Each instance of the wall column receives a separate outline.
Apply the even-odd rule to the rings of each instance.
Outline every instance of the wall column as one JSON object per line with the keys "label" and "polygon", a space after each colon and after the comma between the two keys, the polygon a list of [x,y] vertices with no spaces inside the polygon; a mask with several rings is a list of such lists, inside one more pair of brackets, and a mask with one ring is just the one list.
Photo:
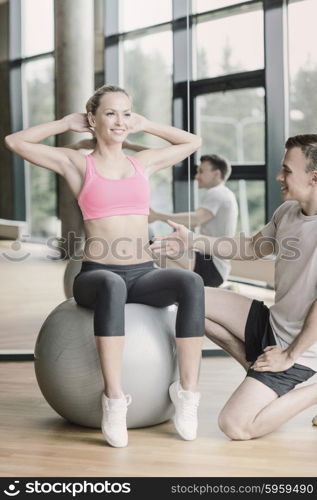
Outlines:
{"label": "wall column", "polygon": [[[94,0],[55,0],[55,38],[56,64],[55,68],[56,80],[56,115],[57,119],[73,112],[85,112],[85,103],[92,94],[94,89]],[[69,236],[71,232],[75,232],[76,236],[83,236],[83,226],[82,217],[77,203],[63,178],[59,177],[59,200],[58,204],[59,216],[62,222],[62,246],[67,252],[68,256],[74,253],[75,246],[73,240]],[[57,144],[61,146],[78,141],[83,137],[79,133],[69,132],[57,137]]]}

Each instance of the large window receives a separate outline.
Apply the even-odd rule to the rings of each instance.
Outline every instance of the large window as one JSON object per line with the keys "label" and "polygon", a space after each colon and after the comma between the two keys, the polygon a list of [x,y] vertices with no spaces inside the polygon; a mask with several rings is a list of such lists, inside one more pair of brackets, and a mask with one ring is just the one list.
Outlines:
{"label": "large window", "polygon": [[230,16],[225,10],[221,16],[211,14],[198,17],[196,28],[196,77],[197,79],[258,69],[264,67],[263,19],[262,8],[241,14],[239,10],[230,11]]}
{"label": "large window", "polygon": [[[131,92],[133,100],[133,106],[138,113],[143,114],[152,120],[165,123],[171,123],[172,81],[172,36],[170,28],[168,31],[163,31],[152,33],[139,37],[126,37],[122,44],[124,57],[123,58],[123,85]],[[154,136],[150,137],[147,133],[141,138],[148,144],[158,144]]]}
{"label": "large window", "polygon": [[237,234],[243,233],[247,236],[257,233],[265,224],[265,181],[254,181],[252,180],[248,181],[242,180],[229,180],[226,185],[235,193],[239,207],[239,213],[237,229]]}
{"label": "large window", "polygon": [[[54,82],[54,58],[52,54],[48,55],[54,48],[54,0],[21,0],[21,52],[20,57],[22,100],[23,114],[22,121],[25,128],[55,119]],[[25,162],[26,202],[26,216],[28,224],[29,233],[32,239],[43,239],[49,236],[58,234],[59,226],[56,214],[57,197],[56,190],[56,177],[54,173],[46,169]],[[54,138],[50,138],[44,142],[54,145]]]}
{"label": "large window", "polygon": [[[52,57],[48,57],[24,63],[22,67],[24,86],[24,112],[23,117],[24,127],[28,127],[53,120],[55,116],[54,101],[54,61]],[[28,189],[27,198],[27,212],[30,232],[33,237],[46,237],[51,235],[55,235],[58,231],[58,223],[56,215],[56,177],[54,173],[46,169],[26,163],[26,176]],[[54,145],[54,138],[50,137],[45,141],[47,144]]]}
{"label": "large window", "polygon": [[129,31],[170,21],[172,17],[172,0],[162,0],[153,2],[141,0],[120,0],[119,9],[120,18],[119,25],[120,31]]}
{"label": "large window", "polygon": [[[196,97],[196,125],[198,133],[202,138],[201,154],[217,154],[225,157],[238,168],[242,165],[253,165],[265,164],[265,129],[264,88],[243,89],[224,92],[216,92]],[[249,235],[258,231],[265,222],[265,181],[229,180],[228,186],[236,195],[239,206],[239,221],[237,231]]]}
{"label": "large window", "polygon": [[255,233],[264,225],[266,217],[266,159],[265,146],[266,142],[265,119],[264,34],[263,2],[243,2],[243,6],[236,6],[242,1],[222,0],[196,0],[193,4],[193,10],[196,14],[193,18],[194,31],[193,44],[195,51],[193,57],[194,63],[193,74],[196,81],[191,86],[195,95],[194,102],[195,115],[194,120],[196,131],[202,138],[201,154],[216,154],[226,157],[233,166],[233,174],[227,185],[235,193],[239,206],[238,233],[242,232],[248,235]]}
{"label": "large window", "polygon": [[22,24],[21,28],[22,48],[22,57],[27,57],[43,53],[52,51],[54,47],[54,26],[53,22],[54,12],[54,4],[53,0],[21,0],[21,4]]}
{"label": "large window", "polygon": [[205,154],[215,153],[226,156],[231,162],[241,164],[264,163],[265,159],[264,148],[265,144],[264,111],[264,89],[258,88],[256,89],[245,89],[222,92],[217,92],[197,97],[196,102],[196,122],[197,130],[203,140],[202,153]]}
{"label": "large window", "polygon": [[[154,2],[122,0],[115,2],[110,0],[105,2],[107,18],[113,20],[106,43],[106,62],[105,75],[110,74],[112,82],[116,74],[119,83],[131,91],[135,111],[162,123],[175,123],[186,130],[191,123],[192,130],[202,136],[203,144],[200,154],[216,153],[227,157],[233,165],[234,171],[230,185],[237,195],[240,208],[239,229],[250,235],[265,223],[266,213],[265,95],[264,50],[264,25],[263,2],[252,0],[189,0],[175,3],[172,11],[173,1]],[[195,190],[192,183],[194,168],[185,162],[182,166],[178,165],[172,178],[172,169],[166,169],[152,177],[152,207],[160,211],[185,210],[196,204]],[[139,134],[131,139],[153,147],[164,145],[163,141],[147,134]],[[156,231],[166,231],[166,226],[159,223]],[[174,102],[174,114],[172,118],[171,112]],[[186,75],[191,76],[190,81],[186,81]],[[115,60],[119,61],[115,70]],[[187,190],[186,183],[190,183]]]}
{"label": "large window", "polygon": [[215,10],[220,8],[237,4],[248,1],[251,1],[249,0],[193,0],[193,12],[202,12],[211,10]]}
{"label": "large window", "polygon": [[317,6],[316,0],[301,0],[303,1],[290,2],[288,7],[289,57],[290,97],[290,135],[305,133],[315,133],[317,129],[317,95],[316,91],[317,69],[316,32]]}

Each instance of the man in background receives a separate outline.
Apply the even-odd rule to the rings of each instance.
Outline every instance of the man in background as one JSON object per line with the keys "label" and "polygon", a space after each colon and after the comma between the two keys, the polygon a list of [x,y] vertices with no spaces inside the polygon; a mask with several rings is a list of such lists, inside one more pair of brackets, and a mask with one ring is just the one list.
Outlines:
{"label": "man in background", "polygon": [[[231,166],[225,158],[215,154],[201,156],[195,178],[198,182],[198,188],[206,190],[200,201],[199,206],[195,211],[175,214],[158,212],[151,209],[149,220],[150,223],[158,220],[166,222],[168,220],[193,228],[197,227],[200,234],[213,237],[234,237],[236,231],[238,211],[238,205],[234,194],[225,184],[231,173]],[[203,278],[205,286],[218,287],[227,279],[230,271],[230,260],[197,252],[187,252],[175,259],[166,258],[163,265],[162,261],[158,265],[169,267],[179,267],[191,270],[197,273]]]}

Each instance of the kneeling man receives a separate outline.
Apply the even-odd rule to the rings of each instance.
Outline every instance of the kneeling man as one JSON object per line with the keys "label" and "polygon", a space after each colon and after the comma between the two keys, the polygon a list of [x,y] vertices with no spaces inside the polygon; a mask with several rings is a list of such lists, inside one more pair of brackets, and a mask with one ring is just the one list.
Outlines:
{"label": "kneeling man", "polygon": [[281,194],[284,202],[275,212],[271,220],[261,231],[251,238],[213,238],[192,233],[185,226],[169,222],[176,231],[168,236],[157,238],[151,248],[155,252],[175,257],[181,247],[227,259],[257,259],[275,253],[275,304],[269,309],[263,303],[226,290],[205,287],[206,313],[206,333],[209,338],[233,356],[247,371],[247,376],[226,403],[219,416],[219,426],[230,439],[245,440],[262,436],[272,431],[303,410],[317,403],[317,382],[294,389],[296,385],[307,380],[317,372],[317,134],[294,136],[288,139],[280,173],[277,178],[281,185]]}

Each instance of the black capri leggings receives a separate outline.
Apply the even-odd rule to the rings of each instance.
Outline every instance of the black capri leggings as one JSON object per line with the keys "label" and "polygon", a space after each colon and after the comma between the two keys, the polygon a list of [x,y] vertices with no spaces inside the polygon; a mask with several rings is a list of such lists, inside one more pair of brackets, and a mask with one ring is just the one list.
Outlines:
{"label": "black capri leggings", "polygon": [[199,337],[204,335],[204,287],[202,278],[193,272],[180,269],[156,269],[152,261],[134,265],[108,265],[86,261],[82,265],[80,273],[74,278],[73,293],[77,304],[94,310],[94,332],[96,336],[124,336],[124,309],[125,303],[140,303],[157,307],[165,307],[178,302],[178,309],[176,321],[176,337]]}

